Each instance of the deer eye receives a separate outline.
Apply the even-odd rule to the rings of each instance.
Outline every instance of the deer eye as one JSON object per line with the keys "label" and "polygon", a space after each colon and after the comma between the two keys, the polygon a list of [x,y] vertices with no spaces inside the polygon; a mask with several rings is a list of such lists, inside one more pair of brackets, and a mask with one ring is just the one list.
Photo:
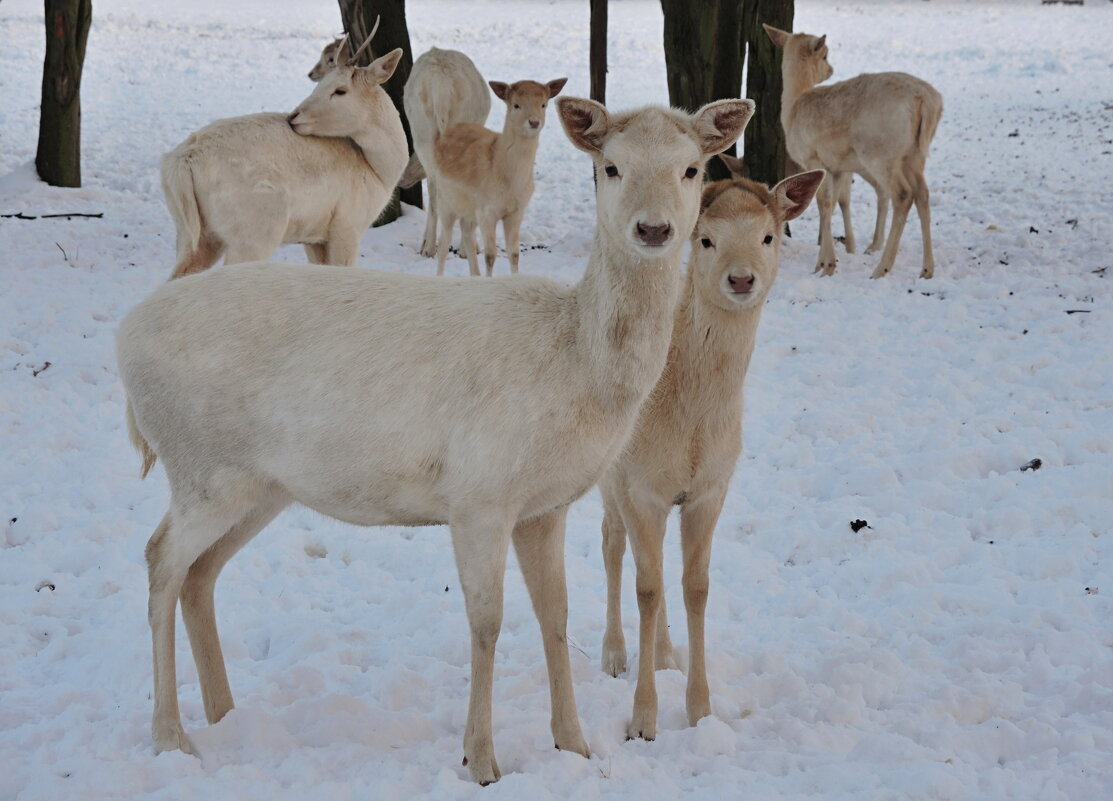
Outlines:
{"label": "deer eye", "polygon": [[619,176],[618,170],[616,166],[612,164],[605,166],[605,174],[609,177],[615,178]]}
{"label": "deer eye", "polygon": [[773,236],[771,235],[766,235],[763,240],[763,244],[767,245],[771,244],[773,240]]}
{"label": "deer eye", "polygon": [[520,107],[520,105],[515,103],[513,106],[514,109],[519,109]]}
{"label": "deer eye", "polygon": [[337,88],[333,93],[334,96],[341,96],[346,95],[348,89],[342,88]]}
{"label": "deer eye", "polygon": [[710,238],[706,237],[702,237],[700,241],[702,246],[706,249],[714,247]]}
{"label": "deer eye", "polygon": [[698,168],[694,167],[689,167],[684,174],[684,178],[689,179],[695,178],[698,173]]}

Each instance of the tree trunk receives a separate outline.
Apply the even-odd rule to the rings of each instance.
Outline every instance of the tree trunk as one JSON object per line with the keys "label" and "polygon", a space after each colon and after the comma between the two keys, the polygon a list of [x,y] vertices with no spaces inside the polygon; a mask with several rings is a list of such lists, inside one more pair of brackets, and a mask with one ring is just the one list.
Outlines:
{"label": "tree trunk", "polygon": [[773,186],[786,176],[787,162],[784,133],[780,120],[782,89],[782,51],[774,45],[762,27],[762,22],[789,32],[793,28],[794,0],[745,0],[741,30],[743,45],[748,55],[748,67],[746,97],[753,99],[757,106],[755,114],[747,126],[744,137],[744,164],[749,178]]}
{"label": "tree trunk", "polygon": [[608,0],[590,0],[590,53],[589,57],[590,83],[590,98],[605,105],[607,62],[608,4]]}
{"label": "tree trunk", "polygon": [[92,11],[91,0],[45,0],[46,51],[43,72],[39,135],[36,158],[36,168],[40,177],[50,185],[65,187],[81,187],[80,137],[80,84]]}
{"label": "tree trunk", "polygon": [[[741,33],[742,0],[704,0],[695,4],[685,0],[661,0],[664,17],[664,44],[670,105],[692,111],[713,100],[741,97],[742,60]],[[708,173],[712,180],[729,177],[729,171],[716,159],[709,162]]]}
{"label": "tree trunk", "polygon": [[[364,67],[373,59],[369,51],[373,50],[376,55],[381,55],[399,47],[403,49],[403,55],[392,77],[383,87],[398,109],[406,135],[409,152],[413,153],[412,137],[403,106],[403,89],[412,69],[413,57],[405,15],[405,0],[338,0],[345,32],[349,33],[353,48],[358,48],[375,25],[375,19],[379,17],[379,27],[369,48],[361,55],[360,62]],[[401,215],[400,200],[420,208],[422,204],[421,186],[418,184],[408,189],[403,189],[392,199],[376,222],[376,226],[387,224]]]}

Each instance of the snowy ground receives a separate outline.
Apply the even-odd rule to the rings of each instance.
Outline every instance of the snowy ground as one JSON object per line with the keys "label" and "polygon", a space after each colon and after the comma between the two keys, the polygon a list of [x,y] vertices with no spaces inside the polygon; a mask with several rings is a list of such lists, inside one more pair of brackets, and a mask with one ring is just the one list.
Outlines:
{"label": "snowy ground", "polygon": [[[227,567],[218,592],[219,619],[238,709],[209,729],[182,629],[179,674],[184,721],[202,756],[153,755],[144,543],[167,505],[161,471],[142,484],[126,437],[112,342],[119,318],[169,274],[174,238],[158,185],[157,158],[195,128],[219,116],[291,108],[311,90],[305,74],[339,20],[332,0],[163,3],[97,0],[84,79],[84,189],[50,190],[32,177],[43,39],[40,3],[8,0],[0,8],[0,213],[104,212],[104,219],[0,220],[0,532],[0,799],[306,799],[475,798],[1033,799],[1091,801],[1113,797],[1113,299],[1113,50],[1113,5],[1092,0],[1083,8],[1025,2],[797,2],[797,30],[828,34],[836,78],[885,69],[913,71],[941,89],[947,106],[929,163],[938,277],[919,281],[919,226],[910,224],[893,275],[870,282],[874,257],[843,255],[836,277],[814,278],[816,212],[794,225],[749,376],[745,452],[718,528],[707,623],[714,717],[686,729],[682,673],[659,673],[661,716],[656,742],[623,742],[634,677],[607,678],[598,667],[605,608],[597,493],[572,508],[567,550],[573,668],[591,761],[552,750],[541,640],[517,568],[508,570],[506,612],[496,665],[495,740],[504,780],[480,792],[459,764],[467,697],[468,637],[447,530],[355,529],[298,509],[285,514]],[[434,44],[466,50],[490,79],[570,77],[567,94],[587,94],[587,2],[409,2],[414,50]],[[525,222],[523,269],[573,283],[584,267],[594,216],[589,165],[550,119],[539,152],[536,193]],[[657,3],[612,2],[610,104],[629,107],[666,98]],[[419,273],[434,270],[414,249],[424,218],[417,212],[364,238],[361,265]],[[676,560],[667,569],[675,642],[686,643]],[[872,192],[858,183],[854,200],[860,241],[872,224]],[[627,565],[626,631],[636,669],[635,604]]]}

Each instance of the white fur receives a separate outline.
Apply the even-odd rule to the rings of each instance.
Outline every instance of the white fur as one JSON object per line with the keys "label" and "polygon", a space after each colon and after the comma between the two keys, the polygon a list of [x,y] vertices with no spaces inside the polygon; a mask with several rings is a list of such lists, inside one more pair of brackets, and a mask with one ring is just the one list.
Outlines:
{"label": "white fur", "polygon": [[400,182],[402,186],[409,186],[425,177],[428,181],[428,198],[427,221],[420,249],[422,255],[431,257],[437,254],[437,235],[439,220],[437,212],[437,182],[433,149],[434,141],[456,122],[485,123],[491,107],[490,91],[486,82],[470,58],[458,51],[433,47],[415,61],[404,88],[403,104],[410,127],[415,152]]}
{"label": "white fur", "polygon": [[[223,564],[282,509],[296,501],[340,520],[365,525],[449,524],[471,629],[473,684],[463,745],[470,775],[481,784],[500,778],[490,731],[494,646],[501,626],[503,574],[508,546],[513,539],[542,629],[552,697],[552,730],[557,747],[587,755],[576,712],[565,635],[567,604],[562,558],[564,509],[593,485],[619,451],[664,364],[678,284],[681,245],[697,219],[701,177],[684,174],[736,140],[753,111],[751,101],[718,101],[694,114],[651,108],[611,118],[602,105],[567,97],[560,112],[569,136],[597,159],[620,158],[627,175],[599,192],[597,232],[585,277],[573,288],[532,276],[482,282],[383,273],[372,270],[253,264],[215,270],[168,283],[126,316],[119,331],[118,358],[136,440],[164,463],[170,486],[171,506],[147,546],[154,667],[153,737],[158,750],[190,747],[178,714],[174,657],[174,612],[180,595],[210,723],[233,707],[215,624],[212,589]],[[631,234],[641,207],[673,227],[670,240],[652,248]]]}
{"label": "white fur", "polygon": [[269,258],[280,244],[303,243],[311,263],[355,265],[360,237],[386,206],[409,155],[399,114],[380,84],[391,76],[403,52],[398,48],[364,68],[338,67],[327,73],[293,114],[264,113],[219,120],[195,132],[162,159],[162,182],[168,208],[176,224],[178,260],[171,278],[207,269],[223,254],[228,264]]}

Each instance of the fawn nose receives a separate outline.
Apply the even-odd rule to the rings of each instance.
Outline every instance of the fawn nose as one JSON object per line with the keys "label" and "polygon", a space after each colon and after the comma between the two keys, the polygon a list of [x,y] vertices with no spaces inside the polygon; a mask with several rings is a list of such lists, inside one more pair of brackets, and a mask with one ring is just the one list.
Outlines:
{"label": "fawn nose", "polygon": [[529,119],[528,123],[531,129],[538,129],[540,126],[540,120]]}
{"label": "fawn nose", "polygon": [[754,288],[755,278],[753,274],[749,274],[745,276],[728,275],[728,283],[732,292],[736,294],[746,294],[752,292]]}
{"label": "fawn nose", "polygon": [[657,225],[648,225],[639,221],[636,227],[637,236],[643,243],[649,246],[656,247],[660,246],[667,242],[671,235],[671,225],[668,223]]}

